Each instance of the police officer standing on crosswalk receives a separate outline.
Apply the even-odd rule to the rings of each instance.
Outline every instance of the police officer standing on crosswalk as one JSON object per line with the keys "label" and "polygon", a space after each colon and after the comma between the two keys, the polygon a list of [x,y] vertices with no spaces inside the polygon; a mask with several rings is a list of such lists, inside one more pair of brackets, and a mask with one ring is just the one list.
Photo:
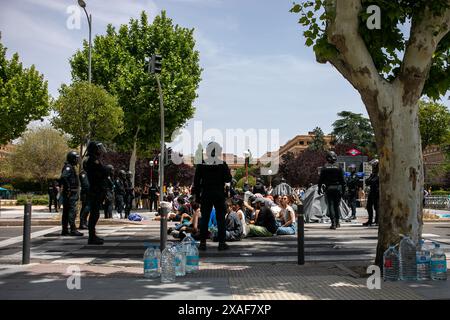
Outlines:
{"label": "police officer standing on crosswalk", "polygon": [[90,212],[88,224],[89,234],[88,244],[97,245],[101,245],[105,242],[96,235],[96,225],[98,221],[100,213],[100,209],[104,201],[106,193],[105,185],[105,179],[107,179],[108,173],[107,166],[103,165],[100,158],[102,154],[106,153],[106,150],[102,143],[96,141],[92,141],[88,144],[87,151],[87,157],[83,163],[83,167],[87,174],[89,183],[89,191],[88,196],[90,207]]}
{"label": "police officer standing on crosswalk", "polygon": [[330,229],[335,229],[340,227],[340,210],[339,208],[343,193],[344,195],[345,188],[344,171],[336,164],[337,160],[337,154],[333,151],[328,151],[326,158],[328,164],[324,166],[321,170],[320,175],[318,186],[318,193],[322,195],[322,186],[325,185],[325,193],[327,204],[327,209],[331,220],[331,224]]}
{"label": "police officer standing on crosswalk", "polygon": [[196,202],[201,204],[200,237],[200,243],[199,250],[206,250],[206,241],[208,233],[208,227],[211,211],[214,206],[215,209],[218,228],[218,232],[219,250],[227,250],[228,246],[225,242],[226,235],[225,216],[226,211],[225,200],[225,184],[232,182],[232,177],[228,165],[220,159],[222,150],[219,144],[215,142],[210,142],[207,147],[205,160],[201,163],[197,164],[194,179],[194,186],[193,190]]}
{"label": "police officer standing on crosswalk", "polygon": [[[77,210],[77,206],[79,187],[79,182],[76,170],[76,166],[79,162],[79,157],[78,152],[72,151],[67,154],[65,163],[61,173],[60,182],[63,188],[62,195],[63,193],[63,203],[62,226],[62,236],[83,236],[83,234],[77,231],[75,222]],[[70,233],[69,230],[69,225],[70,227]]]}

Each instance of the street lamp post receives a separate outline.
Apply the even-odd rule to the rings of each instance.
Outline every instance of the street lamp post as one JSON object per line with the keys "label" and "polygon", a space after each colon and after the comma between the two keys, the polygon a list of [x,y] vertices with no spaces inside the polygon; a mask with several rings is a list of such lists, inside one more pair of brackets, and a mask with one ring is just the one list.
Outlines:
{"label": "street lamp post", "polygon": [[153,171],[154,161],[150,160],[152,161],[149,161],[150,169],[150,185],[154,184],[153,183]]}
{"label": "street lamp post", "polygon": [[87,17],[88,22],[89,26],[89,53],[88,72],[88,80],[91,84],[92,76],[91,68],[92,64],[92,19],[92,15],[90,15],[87,13],[86,6],[86,2],[83,0],[78,0],[78,3],[81,8],[83,8],[84,11]]}
{"label": "street lamp post", "polygon": [[268,170],[269,178],[269,186],[270,190],[272,187],[271,183],[272,179],[272,175],[273,171],[272,170]]}
{"label": "street lamp post", "polygon": [[245,164],[246,178],[246,183],[248,183],[248,158],[250,153],[248,151],[244,151]]}

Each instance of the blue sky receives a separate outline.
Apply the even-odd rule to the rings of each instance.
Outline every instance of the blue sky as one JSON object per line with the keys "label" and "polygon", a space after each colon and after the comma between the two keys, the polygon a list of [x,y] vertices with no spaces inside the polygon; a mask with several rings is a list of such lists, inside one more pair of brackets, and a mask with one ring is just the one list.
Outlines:
{"label": "blue sky", "polygon": [[[86,0],[89,12],[93,15],[93,34],[104,34],[108,22],[118,26],[128,22],[129,18],[138,17],[141,10],[146,10],[152,18],[164,8],[176,24],[194,29],[202,66],[204,70],[196,104],[197,112],[186,128],[192,132],[194,121],[202,121],[203,129],[214,128],[223,132],[227,129],[279,129],[279,143],[283,144],[296,135],[306,133],[318,125],[328,134],[338,111],[346,110],[367,114],[359,95],[330,65],[321,65],[316,62],[311,48],[305,47],[297,16],[288,12],[292,5],[292,0],[92,0]],[[8,53],[18,52],[25,65],[35,64],[48,81],[50,93],[56,98],[58,89],[62,83],[70,83],[69,57],[77,50],[88,33],[86,18],[83,12],[80,30],[67,28],[68,7],[78,4],[75,0],[19,0],[15,1],[2,1],[2,9],[0,13],[0,29],[3,43],[9,48]],[[225,151],[241,154],[243,148],[230,150],[225,146]]]}

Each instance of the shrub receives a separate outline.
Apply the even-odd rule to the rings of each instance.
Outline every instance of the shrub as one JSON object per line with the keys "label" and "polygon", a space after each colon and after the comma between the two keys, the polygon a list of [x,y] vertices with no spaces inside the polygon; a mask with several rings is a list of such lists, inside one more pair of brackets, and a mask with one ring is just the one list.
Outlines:
{"label": "shrub", "polygon": [[[32,205],[48,205],[49,203],[48,196],[44,195],[40,195],[36,196],[33,195],[32,197],[31,195]],[[25,195],[18,195],[17,198],[16,205],[25,205],[30,197]]]}
{"label": "shrub", "polygon": [[442,190],[442,189],[440,190],[433,191],[432,190],[431,195],[436,196],[441,196],[450,195],[450,191]]}

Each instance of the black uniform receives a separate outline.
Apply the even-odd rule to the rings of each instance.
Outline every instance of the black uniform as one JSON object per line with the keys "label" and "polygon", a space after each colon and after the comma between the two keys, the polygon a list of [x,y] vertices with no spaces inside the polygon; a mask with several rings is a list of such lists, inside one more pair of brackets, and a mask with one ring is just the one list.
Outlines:
{"label": "black uniform", "polygon": [[367,224],[370,225],[373,223],[374,208],[375,210],[375,221],[376,225],[378,223],[379,197],[379,176],[377,172],[376,173],[372,173],[366,181],[366,185],[370,186],[370,190],[368,196],[367,207],[368,214],[369,216]]}
{"label": "black uniform", "polygon": [[106,166],[103,165],[96,156],[90,155],[84,163],[83,165],[88,177],[89,184],[89,188],[88,199],[90,206],[90,213],[88,225],[89,233],[89,239],[93,239],[97,238],[95,228],[99,218],[100,210],[105,198],[106,193],[105,186],[105,179],[107,179],[107,171]]}
{"label": "black uniform", "polygon": [[158,196],[159,191],[158,187],[152,184],[152,185],[149,189],[150,210],[151,212],[153,207],[156,212],[157,208]]}
{"label": "black uniform", "polygon": [[58,212],[58,206],[57,199],[58,191],[56,183],[52,181],[53,182],[49,183],[48,191],[49,199],[49,212],[51,212],[51,210],[53,204],[55,208],[55,212]]}
{"label": "black uniform", "polygon": [[358,191],[359,179],[356,173],[351,173],[351,175],[346,179],[347,193],[347,200],[350,207],[352,211],[352,219],[356,218],[356,203],[358,196]]}
{"label": "black uniform", "polygon": [[80,198],[81,202],[80,221],[80,229],[84,229],[87,228],[87,222],[90,209],[88,198],[89,188],[89,181],[86,173],[83,169],[80,173],[79,177],[81,186]]}
{"label": "black uniform", "polygon": [[63,206],[62,223],[62,227],[63,235],[68,233],[68,226],[70,226],[71,233],[76,231],[76,226],[75,222],[76,216],[76,209],[78,198],[79,182],[76,170],[74,166],[70,163],[66,162],[62,170],[60,181],[63,188]]}
{"label": "black uniform", "polygon": [[226,238],[225,219],[225,214],[226,210],[225,203],[225,193],[224,191],[225,183],[231,182],[232,178],[228,165],[224,162],[220,164],[208,164],[204,163],[197,165],[194,180],[194,192],[196,197],[196,201],[201,203],[200,235],[202,243],[206,241],[208,233],[208,225],[212,208],[214,205],[218,227],[218,239],[219,243],[224,243]]}
{"label": "black uniform", "polygon": [[117,212],[120,214],[120,218],[122,218],[122,213],[124,209],[124,198],[126,193],[123,181],[119,176],[115,180],[115,204]]}
{"label": "black uniform", "polygon": [[104,209],[105,219],[112,219],[112,215],[114,199],[114,182],[110,175],[109,174],[105,180],[105,196]]}
{"label": "black uniform", "polygon": [[344,173],[342,169],[338,166],[334,165],[327,165],[321,169],[319,181],[319,192],[321,192],[322,185],[325,185],[325,194],[326,196],[328,213],[330,217],[332,224],[332,228],[339,227],[340,211],[339,207],[345,187]]}

